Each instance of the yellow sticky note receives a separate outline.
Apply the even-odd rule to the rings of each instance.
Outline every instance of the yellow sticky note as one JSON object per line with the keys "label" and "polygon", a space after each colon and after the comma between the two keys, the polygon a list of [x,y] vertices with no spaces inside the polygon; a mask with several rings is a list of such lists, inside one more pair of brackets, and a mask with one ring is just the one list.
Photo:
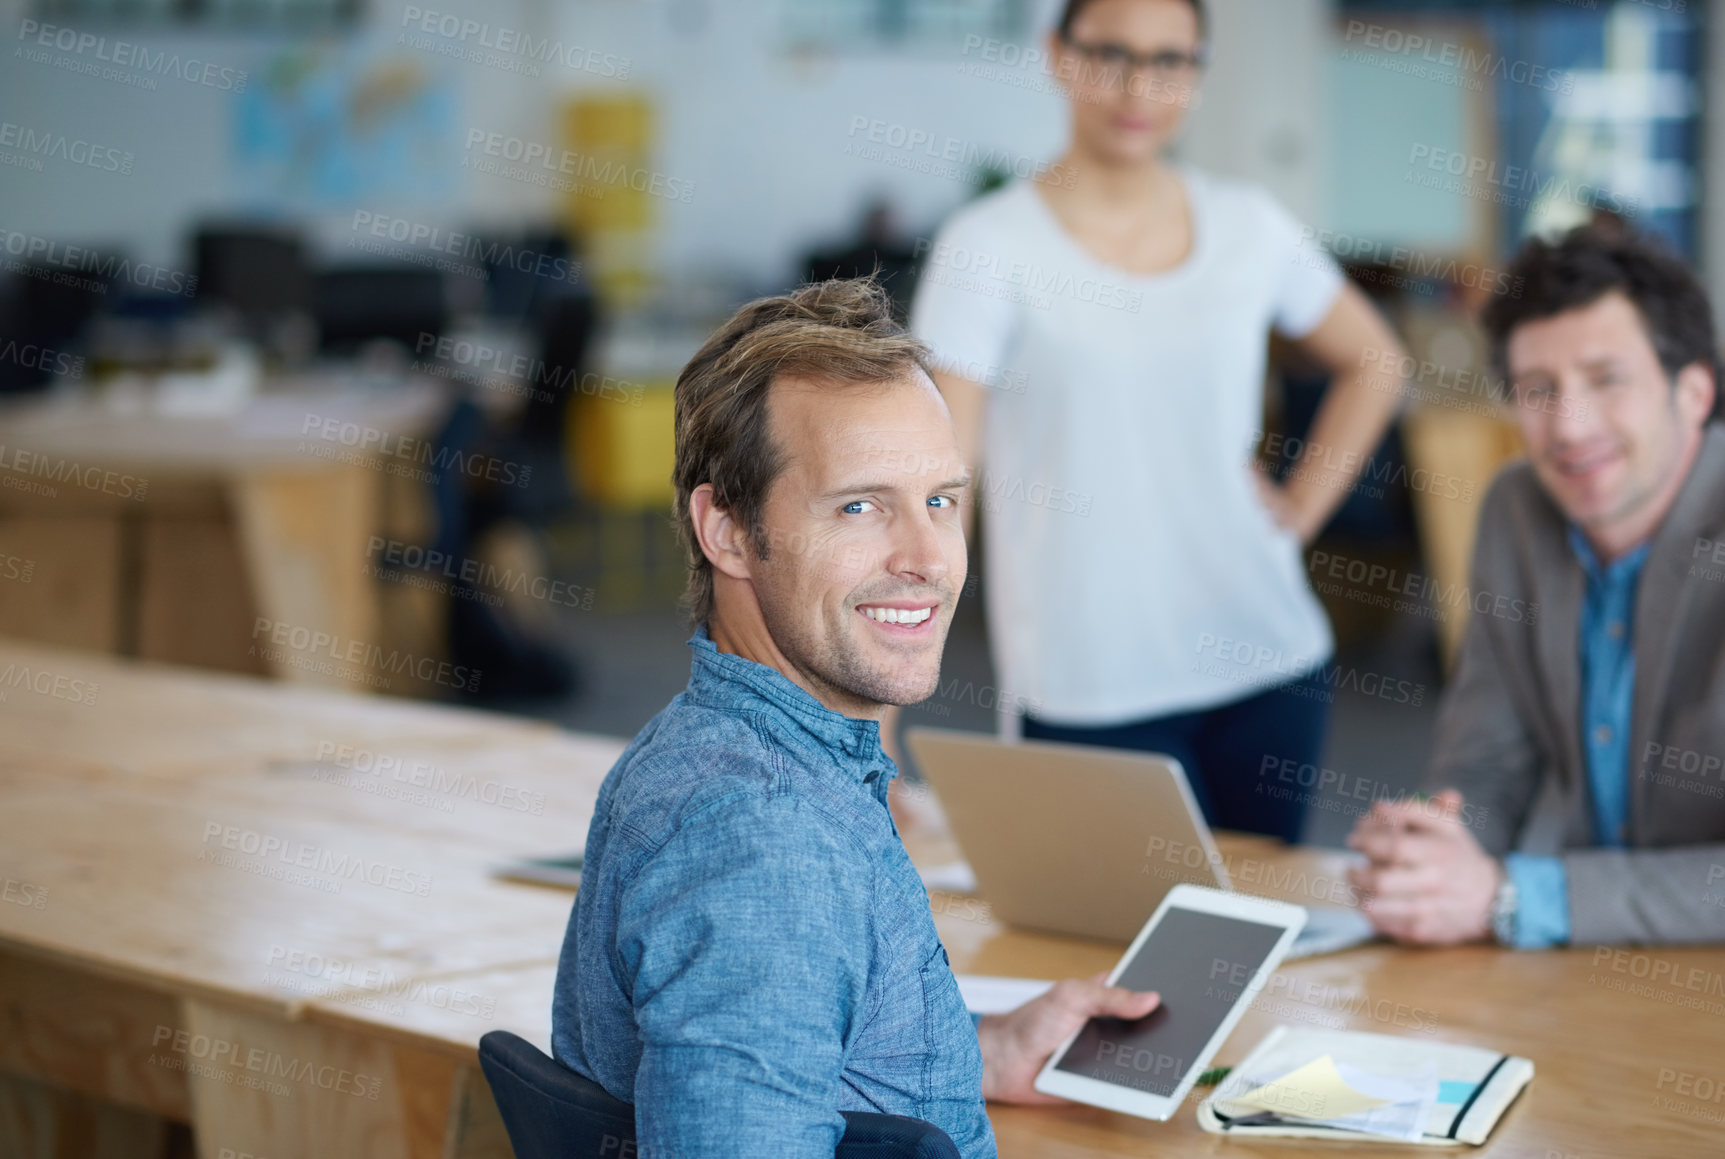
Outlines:
{"label": "yellow sticky note", "polygon": [[1331,1056],[1325,1055],[1276,1080],[1229,1100],[1230,1104],[1283,1115],[1312,1119],[1335,1119],[1385,1106],[1390,1100],[1368,1096],[1348,1085],[1336,1069]]}

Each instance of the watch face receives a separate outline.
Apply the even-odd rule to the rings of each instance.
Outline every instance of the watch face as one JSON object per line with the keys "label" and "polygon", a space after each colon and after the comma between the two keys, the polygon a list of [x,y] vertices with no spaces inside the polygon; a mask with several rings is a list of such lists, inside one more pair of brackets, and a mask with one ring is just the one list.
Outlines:
{"label": "watch face", "polygon": [[1512,945],[1514,941],[1516,922],[1517,899],[1514,884],[1506,873],[1491,906],[1491,925],[1496,940],[1505,945]]}

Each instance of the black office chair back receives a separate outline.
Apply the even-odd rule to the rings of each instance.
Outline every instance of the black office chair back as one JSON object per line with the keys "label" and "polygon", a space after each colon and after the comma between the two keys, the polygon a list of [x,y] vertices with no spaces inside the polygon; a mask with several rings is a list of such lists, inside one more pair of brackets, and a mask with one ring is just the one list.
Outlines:
{"label": "black office chair back", "polygon": [[[480,1065],[495,1097],[517,1159],[618,1159],[635,1154],[634,1107],[611,1096],[601,1086],[546,1056],[532,1044],[507,1031],[491,1031],[482,1037],[479,1048]],[[956,1146],[940,1128],[915,1118],[845,1111],[846,1131],[836,1151],[836,1159],[960,1159]]]}

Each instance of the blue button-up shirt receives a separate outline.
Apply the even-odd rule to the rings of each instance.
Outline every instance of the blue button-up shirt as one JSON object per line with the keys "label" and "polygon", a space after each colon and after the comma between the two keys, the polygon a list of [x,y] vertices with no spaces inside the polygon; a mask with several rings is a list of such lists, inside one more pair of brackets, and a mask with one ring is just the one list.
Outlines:
{"label": "blue button-up shirt", "polygon": [[928,897],[893,825],[886,802],[895,767],[880,747],[878,724],[833,713],[777,671],[716,649],[702,630],[690,641],[694,655],[689,686],[636,737],[602,784],[587,840],[582,884],[571,915],[556,980],[551,1037],[556,1058],[636,1107],[640,1157],[830,1157],[844,1129],[840,1111],[874,1111],[922,1118],[945,1129],[965,1157],[993,1157],[996,1146],[980,1092],[982,1065],[976,1034],[933,924]]}
{"label": "blue button-up shirt", "polygon": [[[1608,565],[1602,565],[1581,532],[1572,526],[1569,533],[1570,547],[1584,570],[1586,585],[1579,636],[1584,751],[1593,807],[1594,845],[1619,848],[1627,845],[1629,812],[1629,751],[1635,671],[1633,643],[1634,609],[1639,579],[1651,546],[1647,542]],[[1515,943],[1524,949],[1566,943],[1570,934],[1567,876],[1560,858],[1511,854],[1505,864],[1518,893]]]}

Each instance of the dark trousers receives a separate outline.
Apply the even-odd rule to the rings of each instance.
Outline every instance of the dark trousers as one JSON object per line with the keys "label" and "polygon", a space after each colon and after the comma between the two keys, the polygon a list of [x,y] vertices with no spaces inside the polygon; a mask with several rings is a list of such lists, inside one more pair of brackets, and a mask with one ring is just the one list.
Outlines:
{"label": "dark trousers", "polygon": [[1163,753],[1181,762],[1205,818],[1212,827],[1266,834],[1294,843],[1299,838],[1306,810],[1304,799],[1271,792],[1279,783],[1273,773],[1282,761],[1318,765],[1322,756],[1331,692],[1321,677],[1321,670],[1240,701],[1205,710],[1104,727],[1067,727],[1025,717],[1022,729],[1023,738]]}

